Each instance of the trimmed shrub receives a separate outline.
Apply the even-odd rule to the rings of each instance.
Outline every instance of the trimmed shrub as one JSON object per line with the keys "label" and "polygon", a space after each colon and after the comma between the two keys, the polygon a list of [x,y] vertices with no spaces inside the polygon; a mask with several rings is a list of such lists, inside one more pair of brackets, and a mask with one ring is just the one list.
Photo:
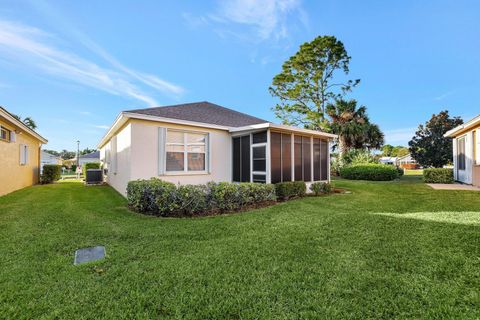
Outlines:
{"label": "trimmed shrub", "polygon": [[331,193],[333,189],[332,185],[330,183],[322,182],[315,182],[310,185],[310,189],[315,195],[326,194]]}
{"label": "trimmed shrub", "polygon": [[156,178],[153,178],[149,180],[142,180],[130,181],[127,186],[127,199],[129,207],[138,212],[157,215],[167,215],[176,210],[177,209],[176,194],[177,189],[174,183],[166,182]]}
{"label": "trimmed shrub", "polygon": [[75,173],[77,168],[77,165],[75,164],[74,163],[71,167],[72,172]]}
{"label": "trimmed shrub", "polygon": [[101,167],[100,163],[85,163],[82,167],[83,176],[86,177],[86,173],[88,169],[100,169]]}
{"label": "trimmed shrub", "polygon": [[381,181],[388,181],[396,179],[398,176],[398,171],[394,166],[381,164],[358,164],[356,165],[351,165],[341,168],[340,172],[340,176],[343,178],[353,180],[358,180]]}
{"label": "trimmed shrub", "polygon": [[208,193],[208,189],[206,185],[180,185],[177,189],[176,202],[177,200],[178,211],[185,215],[191,215],[208,211],[209,209]]}
{"label": "trimmed shrub", "polygon": [[441,183],[450,184],[454,183],[454,178],[453,169],[443,168],[430,168],[428,169],[424,169],[423,172],[423,179],[425,183]]}
{"label": "trimmed shrub", "polygon": [[165,216],[190,216],[198,214],[235,211],[249,206],[276,201],[275,187],[272,185],[253,183],[243,183],[237,184],[224,182],[218,183],[211,182],[206,185],[179,185],[178,187],[172,183],[166,182],[154,178],[150,180],[138,180],[129,182],[127,189],[127,198],[129,207],[135,211],[143,213]]}
{"label": "trimmed shrub", "polygon": [[404,169],[400,167],[396,167],[398,173],[398,177],[402,177],[404,174]]}
{"label": "trimmed shrub", "polygon": [[276,195],[279,199],[286,200],[297,197],[302,197],[306,195],[306,186],[305,182],[301,181],[291,181],[287,182],[284,182],[275,184]]}
{"label": "trimmed shrub", "polygon": [[47,164],[43,166],[42,174],[40,179],[42,184],[48,184],[58,180],[61,178],[61,170],[62,166],[60,165],[49,165]]}

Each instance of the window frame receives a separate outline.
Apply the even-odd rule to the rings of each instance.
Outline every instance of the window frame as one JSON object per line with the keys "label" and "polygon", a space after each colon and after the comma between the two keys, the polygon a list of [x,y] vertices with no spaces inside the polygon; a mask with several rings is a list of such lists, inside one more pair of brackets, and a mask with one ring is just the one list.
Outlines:
{"label": "window frame", "polygon": [[[205,174],[209,174],[209,168],[210,150],[209,152],[210,137],[209,133],[204,131],[200,131],[188,130],[172,128],[166,128],[165,132],[165,136],[164,149],[163,156],[165,160],[163,166],[163,175],[188,175]],[[183,170],[167,170],[167,162],[168,146],[183,146],[183,151],[178,153],[183,153]],[[204,163],[204,170],[188,170],[188,153],[193,154],[205,154]],[[183,134],[183,143],[176,143],[178,142],[170,143],[168,142],[168,138],[169,132],[175,132]],[[197,135],[203,135],[205,138],[205,142],[201,143],[188,143],[188,134]],[[188,149],[189,146],[204,146],[204,152],[189,152]],[[169,152],[176,153],[171,151]]]}
{"label": "window frame", "polygon": [[[0,141],[7,142],[11,142],[12,133],[13,132],[5,127],[1,126],[0,126]],[[3,130],[6,134],[6,138],[3,138],[2,135]]]}

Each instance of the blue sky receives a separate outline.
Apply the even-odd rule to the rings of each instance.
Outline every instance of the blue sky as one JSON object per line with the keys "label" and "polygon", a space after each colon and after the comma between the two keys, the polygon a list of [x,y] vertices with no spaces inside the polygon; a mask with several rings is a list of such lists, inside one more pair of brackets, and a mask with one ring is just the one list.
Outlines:
{"label": "blue sky", "polygon": [[387,143],[406,144],[419,124],[444,108],[466,119],[479,114],[478,95],[480,82],[480,1],[417,1],[303,1],[299,0],[150,1],[42,1],[3,0],[0,4],[0,103],[13,113],[33,117],[39,125],[38,131],[49,139],[48,149],[75,149],[78,138],[82,147],[94,147],[119,112],[130,109],[206,100],[269,120],[278,122],[270,108],[276,103],[268,91],[272,77],[280,71],[282,63],[298,50],[299,45],[320,35],[333,35],[342,41],[351,56],[350,77],[362,79],[361,84],[348,96],[367,106],[371,118],[385,132]]}

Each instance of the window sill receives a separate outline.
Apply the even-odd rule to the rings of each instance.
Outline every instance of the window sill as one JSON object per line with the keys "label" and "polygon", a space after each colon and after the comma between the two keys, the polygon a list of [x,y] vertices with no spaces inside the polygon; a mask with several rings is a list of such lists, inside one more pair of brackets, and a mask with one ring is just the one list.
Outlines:
{"label": "window sill", "polygon": [[193,171],[189,172],[177,171],[172,171],[168,172],[164,172],[161,176],[183,176],[202,175],[209,175],[212,174],[206,171]]}

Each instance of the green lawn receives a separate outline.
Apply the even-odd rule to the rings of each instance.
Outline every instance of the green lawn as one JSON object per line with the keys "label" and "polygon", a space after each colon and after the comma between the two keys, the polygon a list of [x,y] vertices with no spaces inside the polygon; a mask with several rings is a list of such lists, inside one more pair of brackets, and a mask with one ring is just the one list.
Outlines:
{"label": "green lawn", "polygon": [[[125,200],[109,187],[85,187],[81,184],[69,182],[53,185],[32,187],[0,198],[0,319],[60,318],[64,319],[137,318],[238,319],[357,319],[424,318],[479,319],[480,313],[480,198],[478,193],[465,191],[435,191],[420,183],[418,177],[408,176],[397,182],[366,182],[334,181],[337,186],[347,188],[354,193],[292,201],[247,213],[195,219],[162,219],[135,214],[125,209]],[[73,253],[78,248],[105,244],[108,258],[98,263],[73,266]]]}

